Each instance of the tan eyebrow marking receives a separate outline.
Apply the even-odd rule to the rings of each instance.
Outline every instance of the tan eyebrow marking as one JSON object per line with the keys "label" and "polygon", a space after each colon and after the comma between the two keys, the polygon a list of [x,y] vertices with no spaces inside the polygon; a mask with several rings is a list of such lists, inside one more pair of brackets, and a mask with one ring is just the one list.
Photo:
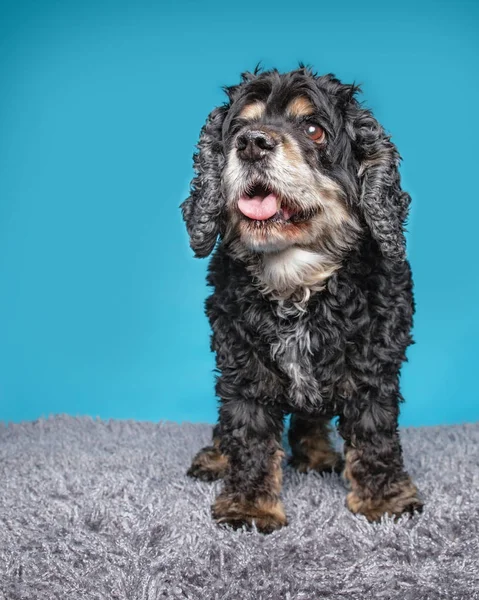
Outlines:
{"label": "tan eyebrow marking", "polygon": [[249,119],[254,120],[252,119],[257,119],[263,116],[266,107],[264,102],[260,101],[258,101],[245,105],[239,114],[239,118]]}
{"label": "tan eyebrow marking", "polygon": [[298,96],[291,101],[288,105],[286,110],[289,115],[296,117],[305,116],[313,114],[316,111],[311,103],[306,97],[302,96]]}

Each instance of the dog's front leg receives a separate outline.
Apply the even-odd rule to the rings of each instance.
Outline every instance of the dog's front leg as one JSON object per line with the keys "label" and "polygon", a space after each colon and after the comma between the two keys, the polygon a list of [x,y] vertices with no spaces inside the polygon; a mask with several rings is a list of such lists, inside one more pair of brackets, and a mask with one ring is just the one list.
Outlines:
{"label": "dog's front leg", "polygon": [[340,432],[346,441],[345,448],[346,464],[344,473],[351,486],[351,490],[347,497],[347,506],[352,512],[363,514],[369,521],[378,521],[384,514],[397,517],[404,513],[411,513],[422,510],[422,502],[419,498],[417,489],[404,468],[401,445],[397,428],[397,401],[394,396],[390,401],[382,400],[371,401],[358,412],[351,411],[347,418],[343,415],[340,420]]}
{"label": "dog's front leg", "polygon": [[229,467],[224,480],[224,488],[217,498],[212,508],[212,513],[216,522],[238,528],[244,526],[251,528],[254,523],[260,532],[269,533],[287,524],[284,509],[279,497],[282,479],[281,461],[284,455],[280,442],[283,425],[283,414],[278,409],[252,401],[238,400],[222,403],[220,410],[221,435],[220,444],[221,452],[228,457]]}

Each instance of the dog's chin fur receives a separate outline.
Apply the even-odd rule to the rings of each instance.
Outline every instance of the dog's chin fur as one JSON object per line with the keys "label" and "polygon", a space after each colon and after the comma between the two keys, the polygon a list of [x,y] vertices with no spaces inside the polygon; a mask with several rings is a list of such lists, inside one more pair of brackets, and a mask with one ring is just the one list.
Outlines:
{"label": "dog's chin fur", "polygon": [[340,257],[317,250],[290,245],[282,248],[259,252],[254,249],[249,249],[239,237],[227,247],[231,256],[243,262],[250,273],[256,286],[260,289],[261,293],[275,300],[284,300],[289,299],[297,303],[305,304],[313,293],[321,291],[324,287],[328,278],[341,267]]}
{"label": "dog's chin fur", "polygon": [[225,246],[234,258],[244,262],[263,294],[279,299],[291,299],[297,302],[306,302],[312,294],[322,290],[328,278],[341,267],[342,262],[361,235],[361,229],[358,219],[346,211],[340,203],[332,200],[322,201],[322,209],[309,220],[297,224],[289,223],[285,224],[279,223],[266,224],[251,222],[236,214],[229,221],[225,238]]}

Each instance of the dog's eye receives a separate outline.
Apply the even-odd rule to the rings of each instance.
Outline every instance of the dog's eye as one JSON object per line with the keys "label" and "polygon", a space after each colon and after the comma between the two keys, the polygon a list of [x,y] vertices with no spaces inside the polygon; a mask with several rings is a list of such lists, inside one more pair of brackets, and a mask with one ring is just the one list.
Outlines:
{"label": "dog's eye", "polygon": [[311,123],[307,123],[305,128],[305,132],[314,142],[320,143],[324,141],[325,133],[323,129],[317,125]]}

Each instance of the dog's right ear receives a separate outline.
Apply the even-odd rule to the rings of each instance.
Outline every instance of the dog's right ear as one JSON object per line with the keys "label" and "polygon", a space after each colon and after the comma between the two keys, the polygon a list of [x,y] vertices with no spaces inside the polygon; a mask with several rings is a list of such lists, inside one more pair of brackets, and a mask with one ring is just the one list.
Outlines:
{"label": "dog's right ear", "polygon": [[221,177],[225,159],[222,137],[222,127],[229,107],[225,105],[214,109],[208,117],[206,122],[201,131],[196,153],[193,158],[194,164],[195,176],[192,181],[190,195],[181,205],[182,214],[190,237],[190,245],[197,257],[206,257],[212,252],[221,229],[221,223],[225,202],[221,187]]}

